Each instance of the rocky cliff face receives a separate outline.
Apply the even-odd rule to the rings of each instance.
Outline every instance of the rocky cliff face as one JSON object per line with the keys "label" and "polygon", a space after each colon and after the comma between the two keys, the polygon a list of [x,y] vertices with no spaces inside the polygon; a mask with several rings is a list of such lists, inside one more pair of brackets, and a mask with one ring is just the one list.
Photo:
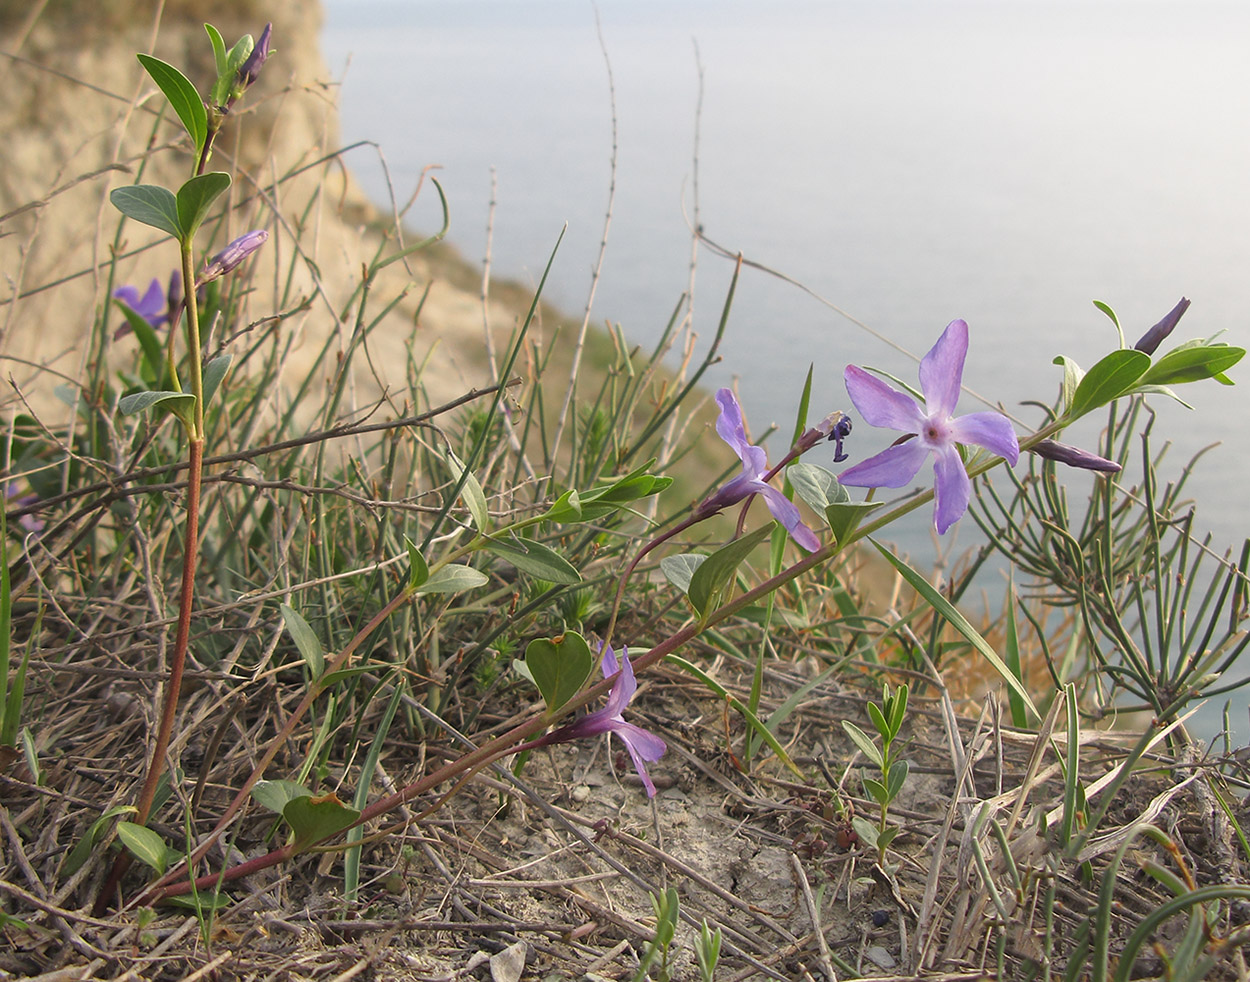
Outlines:
{"label": "rocky cliff face", "polygon": [[[326,340],[342,351],[357,318],[348,301],[380,243],[378,216],[332,153],[337,147],[336,89],[320,55],[318,36],[322,14],[318,0],[263,5],[255,0],[108,2],[104,0],[53,0],[25,11],[0,9],[0,73],[6,89],[0,104],[0,275],[0,371],[5,381],[0,401],[11,413],[25,400],[55,424],[69,412],[52,390],[84,376],[92,323],[108,297],[110,264],[117,251],[117,282],[143,284],[166,277],[177,261],[176,247],[154,230],[127,221],[118,240],[118,214],[108,202],[108,190],[137,180],[176,188],[190,173],[191,159],[164,100],[136,61],[135,52],[149,52],[180,67],[203,92],[214,70],[203,21],[210,20],[230,43],[246,32],[258,36],[266,20],[273,20],[273,55],[236,116],[227,121],[210,166],[234,175],[230,206],[217,244],[250,228],[267,227],[273,236],[256,266],[247,316],[255,320],[308,303],[306,310],[282,322],[291,342],[285,377],[303,379]],[[400,292],[409,295],[369,337],[371,370],[359,382],[361,403],[387,390],[398,404],[406,399],[404,366],[434,353],[424,380],[436,402],[490,379],[478,350],[483,313],[470,275],[443,275],[423,254],[392,266],[374,287],[375,313]],[[108,356],[120,362],[133,356],[123,339]],[[505,330],[515,318],[500,308],[491,320]],[[417,319],[417,300],[430,287]]]}

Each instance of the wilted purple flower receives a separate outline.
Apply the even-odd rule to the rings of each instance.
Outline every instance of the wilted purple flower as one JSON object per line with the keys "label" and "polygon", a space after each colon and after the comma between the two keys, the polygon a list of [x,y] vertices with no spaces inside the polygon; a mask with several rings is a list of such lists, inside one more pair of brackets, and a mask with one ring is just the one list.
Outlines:
{"label": "wilted purple flower", "polygon": [[1121,471],[1121,465],[1115,462],[1081,449],[1050,440],[1043,440],[1029,448],[1030,451],[1044,458],[1060,462],[1072,467],[1107,473],[1115,473]]}
{"label": "wilted purple flower", "polygon": [[735,451],[742,463],[742,473],[728,482],[698,505],[693,516],[697,519],[705,518],[755,494],[762,495],[769,510],[796,542],[811,553],[820,548],[819,538],[802,522],[798,507],[778,490],[763,479],[768,470],[766,452],[761,448],[750,444],[746,436],[741,409],[732,391],[723,387],[715,396],[721,408],[716,425],[717,433]]}
{"label": "wilted purple flower", "polygon": [[1147,331],[1133,347],[1151,356],[1162,342],[1169,336],[1190,305],[1190,301],[1183,296],[1176,306],[1161,320]]}
{"label": "wilted purple flower", "polygon": [[587,714],[574,722],[555,730],[530,745],[537,746],[576,741],[605,733],[615,733],[624,743],[636,770],[650,798],[656,794],[656,789],[647,772],[645,763],[660,760],[667,748],[663,739],[623,719],[623,711],[632,699],[637,689],[636,679],[628,657],[627,649],[623,649],[619,663],[612,646],[607,646],[603,653],[602,668],[605,679],[619,672],[603,708]]}
{"label": "wilted purple flower", "polygon": [[235,91],[239,94],[256,81],[263,66],[269,55],[272,27],[272,23],[267,23],[259,39],[256,43],[248,57],[238,69]]}
{"label": "wilted purple flower", "polygon": [[[154,328],[161,326],[169,320],[169,313],[165,290],[161,287],[160,280],[153,278],[145,294],[141,298],[136,287],[129,285],[124,285],[115,289],[112,295],[115,300],[119,301],[150,324]],[[118,332],[120,336],[131,328],[127,324],[125,329]]]}
{"label": "wilted purple flower", "polygon": [[935,526],[941,535],[966,512],[972,487],[956,444],[975,444],[1016,463],[1019,455],[1018,440],[1009,420],[998,412],[982,412],[952,417],[960,394],[962,374],[968,346],[967,322],[955,319],[920,363],[919,376],[925,403],[923,407],[911,396],[900,392],[857,366],[847,366],[843,377],[852,402],[867,423],[902,431],[906,436],[883,451],[841,473],[838,479],[844,486],[901,488],[913,479],[930,453],[934,456]]}
{"label": "wilted purple flower", "polygon": [[834,462],[841,462],[848,457],[842,445],[848,437],[852,429],[852,421],[847,415],[839,411],[835,411],[827,416],[818,424],[802,433],[796,445],[797,453],[804,453],[820,443],[826,441],[835,443]]}
{"label": "wilted purple flower", "polygon": [[269,236],[268,231],[262,229],[249,232],[234,239],[222,250],[210,258],[197,280],[197,287],[232,271],[266,242]]}

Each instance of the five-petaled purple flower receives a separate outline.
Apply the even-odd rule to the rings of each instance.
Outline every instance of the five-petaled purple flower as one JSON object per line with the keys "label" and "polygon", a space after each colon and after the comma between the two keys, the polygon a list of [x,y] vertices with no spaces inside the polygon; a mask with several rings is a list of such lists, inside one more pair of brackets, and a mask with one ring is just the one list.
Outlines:
{"label": "five-petaled purple flower", "polygon": [[559,728],[534,742],[531,746],[541,746],[578,740],[605,733],[615,733],[624,743],[649,797],[656,795],[656,789],[647,772],[645,763],[658,761],[668,749],[663,739],[623,719],[623,712],[638,688],[626,648],[622,650],[619,662],[611,646],[606,646],[603,654],[602,669],[605,679],[619,672],[604,707],[585,715],[572,723]]}
{"label": "five-petaled purple flower", "polygon": [[787,530],[796,543],[810,552],[820,549],[820,541],[812,531],[803,523],[797,506],[778,490],[765,481],[764,477],[768,470],[766,453],[763,448],[750,444],[747,438],[741,409],[732,391],[723,387],[715,395],[721,410],[716,423],[717,433],[734,451],[742,462],[742,473],[728,482],[698,505],[695,511],[695,518],[705,518],[754,494],[762,495],[769,511]]}
{"label": "five-petaled purple flower", "polygon": [[975,444],[1016,463],[1019,456],[1018,440],[1009,420],[998,412],[979,412],[953,418],[961,387],[962,374],[968,347],[968,327],[964,320],[954,320],[920,363],[919,375],[925,406],[855,365],[846,366],[844,377],[849,397],[864,420],[870,424],[902,431],[906,436],[883,451],[841,473],[838,479],[844,486],[901,488],[913,479],[930,453],[934,456],[935,526],[941,535],[967,511],[972,486],[956,444]]}

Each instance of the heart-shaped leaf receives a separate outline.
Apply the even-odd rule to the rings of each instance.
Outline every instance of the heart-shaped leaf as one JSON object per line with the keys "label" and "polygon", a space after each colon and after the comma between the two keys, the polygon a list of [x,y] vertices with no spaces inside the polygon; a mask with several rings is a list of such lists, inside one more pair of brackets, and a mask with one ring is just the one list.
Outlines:
{"label": "heart-shaped leaf", "polygon": [[705,555],[691,553],[664,557],[660,563],[661,571],[670,582],[681,590],[685,595],[689,593],[691,581],[695,572],[707,559]]}
{"label": "heart-shaped leaf", "polygon": [[282,814],[287,804],[296,798],[309,795],[309,791],[301,785],[293,781],[279,779],[258,781],[251,791],[251,797],[264,808],[277,814]]}
{"label": "heart-shaped leaf", "polygon": [[833,473],[817,465],[801,462],[791,465],[786,471],[786,476],[799,496],[817,513],[823,513],[829,505],[851,501],[848,492],[842,487]]}
{"label": "heart-shaped leaf", "polygon": [[286,804],[282,813],[294,833],[293,850],[297,853],[355,824],[361,813],[345,804],[331,791],[325,795],[314,797],[304,795],[293,799]]}
{"label": "heart-shaped leaf", "polygon": [[178,203],[174,194],[166,188],[156,185],[129,185],[113,189],[110,193],[110,200],[116,208],[129,218],[164,231],[180,241],[184,238],[179,221]]}
{"label": "heart-shaped leaf", "polygon": [[526,648],[525,665],[530,676],[539,690],[550,712],[555,712],[579,692],[593,670],[594,659],[585,640],[575,632],[569,632],[554,639],[534,639]]}

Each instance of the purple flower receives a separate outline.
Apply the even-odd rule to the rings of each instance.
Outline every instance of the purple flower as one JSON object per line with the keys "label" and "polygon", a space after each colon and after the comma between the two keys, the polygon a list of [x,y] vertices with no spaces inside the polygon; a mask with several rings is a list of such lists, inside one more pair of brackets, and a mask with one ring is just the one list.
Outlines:
{"label": "purple flower", "polygon": [[1077,468],[1107,473],[1115,473],[1121,471],[1121,465],[1087,451],[1051,440],[1041,440],[1028,449],[1039,456]]}
{"label": "purple flower", "polygon": [[694,518],[705,518],[755,494],[762,495],[770,512],[787,530],[797,544],[812,553],[820,548],[819,538],[802,522],[798,507],[778,490],[763,480],[768,470],[766,452],[761,448],[750,444],[747,439],[741,409],[732,391],[723,387],[715,396],[721,408],[716,424],[717,433],[735,451],[742,463],[742,473],[728,482],[697,506]]}
{"label": "purple flower", "polygon": [[1190,301],[1183,296],[1176,306],[1161,320],[1147,331],[1134,346],[1136,350],[1140,350],[1149,355],[1153,355],[1160,343],[1168,337],[1190,305]]}
{"label": "purple flower", "polygon": [[[10,482],[6,484],[6,498],[10,500],[15,507],[20,509],[36,503],[40,500],[38,495],[32,492],[23,494],[16,483]],[[43,531],[46,523],[34,513],[27,513],[18,518],[18,524],[29,533],[37,534]]]}
{"label": "purple flower", "polygon": [[[112,296],[146,321],[154,328],[159,327],[169,320],[169,314],[165,291],[158,280],[153,278],[145,294],[141,298],[136,287],[129,285],[124,285],[114,290]],[[130,329],[128,324],[119,334],[123,334]]]}
{"label": "purple flower", "polygon": [[900,392],[857,366],[847,366],[844,375],[847,392],[860,415],[870,424],[902,431],[906,436],[883,451],[838,475],[843,486],[902,488],[913,479],[930,453],[934,456],[935,526],[940,535],[964,514],[970,500],[971,484],[956,444],[975,444],[1016,463],[1020,453],[1017,438],[1009,420],[998,412],[982,412],[952,417],[960,393],[962,373],[968,346],[968,327],[964,320],[954,320],[920,363],[919,376],[925,403],[923,407],[909,395]]}
{"label": "purple flower", "polygon": [[605,679],[619,672],[604,707],[558,729],[534,742],[533,747],[574,741],[605,733],[615,733],[626,746],[635,768],[650,798],[656,794],[656,789],[647,772],[645,763],[659,760],[666,751],[666,744],[660,737],[624,720],[622,713],[636,692],[637,684],[626,648],[622,650],[620,663],[610,645],[603,653],[602,668]]}
{"label": "purple flower", "polygon": [[197,280],[197,286],[202,285],[233,270],[267,241],[269,234],[267,230],[254,230],[238,237],[230,242],[225,248],[210,258]]}

